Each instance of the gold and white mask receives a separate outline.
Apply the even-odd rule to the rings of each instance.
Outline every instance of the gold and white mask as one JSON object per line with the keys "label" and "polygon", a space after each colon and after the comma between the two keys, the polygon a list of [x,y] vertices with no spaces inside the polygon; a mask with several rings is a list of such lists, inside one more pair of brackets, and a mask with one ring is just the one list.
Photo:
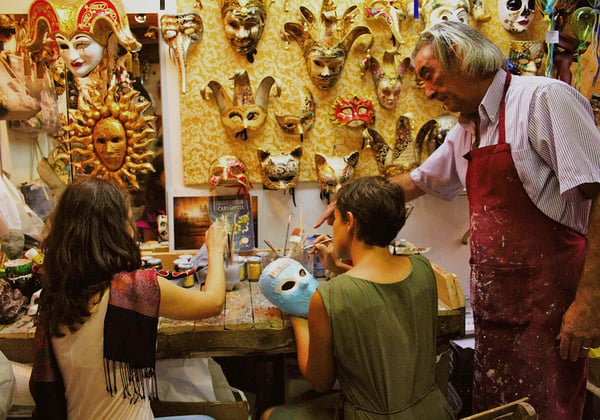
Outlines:
{"label": "gold and white mask", "polygon": [[300,146],[288,153],[273,154],[267,150],[258,149],[257,154],[261,168],[263,184],[265,188],[273,190],[285,190],[295,187],[298,181],[298,178],[302,153],[302,147]]}
{"label": "gold and white mask", "polygon": [[267,13],[267,8],[262,0],[221,0],[221,12],[225,34],[231,46],[237,53],[245,56],[251,64],[254,60],[254,56],[257,52],[256,48],[262,36],[264,30]]}

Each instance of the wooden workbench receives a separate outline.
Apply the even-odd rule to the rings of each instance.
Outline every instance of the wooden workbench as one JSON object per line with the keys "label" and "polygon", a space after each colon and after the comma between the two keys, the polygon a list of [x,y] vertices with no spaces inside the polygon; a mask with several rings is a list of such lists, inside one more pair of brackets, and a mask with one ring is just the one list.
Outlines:
{"label": "wooden workbench", "polygon": [[[165,358],[207,356],[219,357],[224,356],[271,355],[295,352],[295,341],[292,327],[287,315],[269,303],[259,290],[258,283],[245,281],[234,290],[227,293],[223,312],[217,316],[199,321],[175,321],[160,317],[157,350],[157,358]],[[438,312],[440,341],[444,341],[464,335],[465,302],[458,277],[433,264],[435,270],[438,287]],[[33,359],[33,338],[35,329],[32,317],[25,315],[12,324],[0,326],[0,349],[9,360],[24,363],[31,363]]]}

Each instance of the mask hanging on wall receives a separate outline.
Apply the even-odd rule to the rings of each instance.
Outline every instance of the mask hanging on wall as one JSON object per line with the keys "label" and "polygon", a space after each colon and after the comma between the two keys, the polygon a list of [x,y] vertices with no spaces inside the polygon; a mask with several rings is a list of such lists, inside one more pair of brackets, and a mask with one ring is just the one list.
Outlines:
{"label": "mask hanging on wall", "polygon": [[498,16],[503,28],[509,32],[516,33],[520,33],[527,30],[534,16],[535,0],[498,0]]}
{"label": "mask hanging on wall", "polygon": [[310,301],[312,296],[319,284],[313,275],[297,261],[291,258],[283,257],[273,261],[263,270],[258,282],[260,290],[269,301],[283,311],[296,316],[307,318]]}
{"label": "mask hanging on wall", "polygon": [[543,58],[545,54],[544,47],[544,41],[523,41],[511,40],[508,61],[508,70],[513,74],[527,76],[536,75],[541,67]]}
{"label": "mask hanging on wall", "polygon": [[345,156],[330,157],[320,153],[315,153],[314,157],[320,188],[320,199],[325,198],[329,204],[331,192],[336,193],[343,184],[351,179],[359,158],[359,151],[354,151]]}
{"label": "mask hanging on wall", "polygon": [[404,43],[403,37],[401,36],[400,29],[400,22],[406,20],[407,16],[403,2],[391,0],[365,0],[363,4],[363,14],[366,19],[381,19],[385,21],[391,30],[391,39],[393,46],[393,50],[397,50],[398,47]]}
{"label": "mask hanging on wall", "polygon": [[415,143],[415,151],[417,160],[417,164],[421,164],[430,155],[443,143],[448,132],[455,126],[459,119],[455,115],[449,114],[440,116],[423,124],[417,135]]}
{"label": "mask hanging on wall", "polygon": [[40,51],[43,47],[44,40],[46,35],[56,39],[59,44],[61,55],[72,73],[78,77],[85,77],[98,66],[103,57],[105,48],[109,46],[109,37],[114,34],[118,42],[127,52],[133,53],[141,50],[141,45],[131,33],[123,4],[117,0],[35,0],[30,5],[28,15],[28,28],[24,46],[31,51]]}
{"label": "mask hanging on wall", "polygon": [[299,136],[302,143],[305,136],[303,135],[313,127],[315,116],[315,103],[311,91],[305,87],[301,90],[297,89],[299,94],[298,96],[302,98],[302,104],[300,109],[296,115],[289,114],[287,115],[279,115],[275,114],[276,119],[280,127],[286,134]]}
{"label": "mask hanging on wall", "polygon": [[142,115],[150,103],[137,101],[138,92],[133,89],[124,94],[116,95],[118,85],[110,85],[107,96],[103,96],[99,89],[90,89],[91,98],[81,95],[78,100],[78,107],[74,112],[71,123],[65,129],[71,134],[63,141],[70,145],[67,152],[59,153],[55,159],[71,159],[73,165],[88,176],[114,180],[122,187],[140,189],[134,174],[142,170],[154,170],[151,162],[154,152],[148,149],[155,139],[155,132],[152,126],[156,117]]}
{"label": "mask hanging on wall", "polygon": [[453,21],[468,24],[468,18],[471,8],[470,2],[467,0],[426,0],[422,7],[422,17],[426,29],[438,23],[446,21]]}
{"label": "mask hanging on wall", "polygon": [[222,85],[218,82],[214,81],[209,82],[208,86],[201,92],[204,99],[209,100],[209,95],[207,89],[210,88],[219,107],[222,122],[228,135],[246,141],[249,135],[257,131],[264,126],[267,118],[268,99],[271,87],[275,84],[277,89],[275,95],[279,96],[281,89],[278,82],[271,76],[263,77],[256,92],[256,100],[253,94],[249,79],[248,73],[244,70],[240,70],[231,78],[234,82],[234,96],[233,101],[224,90]]}
{"label": "mask hanging on wall", "polygon": [[391,148],[381,134],[374,129],[368,128],[363,131],[363,138],[367,148],[371,148],[378,166],[381,175],[388,177],[407,172],[416,167],[416,162],[401,162],[400,156],[412,141],[412,124],[409,116],[400,116],[397,121],[395,133],[395,140],[393,148]]}
{"label": "mask hanging on wall", "polygon": [[231,187],[237,187],[246,195],[248,194],[248,190],[252,188],[252,186],[249,180],[247,168],[241,159],[235,156],[226,155],[215,159],[212,163],[209,170],[209,186],[211,191],[215,191],[218,186]]}
{"label": "mask hanging on wall", "polygon": [[361,65],[362,72],[370,71],[375,84],[375,88],[378,100],[381,106],[386,109],[394,109],[399,101],[402,85],[402,77],[405,71],[411,68],[410,58],[406,58],[401,62],[400,66],[396,66],[395,61],[395,54],[386,51],[384,52],[382,64],[374,57],[370,57],[364,60]]}
{"label": "mask hanging on wall", "polygon": [[[348,7],[342,16],[338,18],[334,0],[323,0],[319,18],[305,6],[300,6],[299,10],[303,21],[299,23],[295,22],[287,22],[284,26],[284,35],[287,41],[288,37],[296,41],[302,46],[307,69],[312,82],[317,88],[325,90],[332,88],[340,79],[348,53],[357,38],[362,35],[371,34],[371,30],[365,26],[351,26],[359,7],[355,5]],[[373,42],[371,38],[369,45]]]}
{"label": "mask hanging on wall", "polygon": [[200,42],[203,34],[203,23],[200,15],[193,12],[174,15],[162,15],[160,19],[161,32],[164,39],[169,46],[171,54],[174,58],[178,68],[181,90],[181,92],[185,94],[187,90],[187,62],[188,52],[191,46]]}
{"label": "mask hanging on wall", "polygon": [[264,1],[260,0],[220,0],[221,12],[225,34],[232,48],[239,54],[244,55],[249,62],[253,64],[257,46],[261,38],[263,33],[267,16],[267,7]]}
{"label": "mask hanging on wall", "polygon": [[353,128],[363,128],[375,123],[375,112],[373,104],[371,100],[367,98],[362,98],[354,95],[348,98],[337,97],[333,99],[331,106],[332,110],[330,114],[330,119],[332,123],[350,127]]}
{"label": "mask hanging on wall", "polygon": [[302,147],[298,146],[289,153],[272,154],[271,152],[260,149],[257,152],[259,161],[261,168],[261,174],[265,188],[273,190],[281,190],[292,189],[297,185],[302,152]]}

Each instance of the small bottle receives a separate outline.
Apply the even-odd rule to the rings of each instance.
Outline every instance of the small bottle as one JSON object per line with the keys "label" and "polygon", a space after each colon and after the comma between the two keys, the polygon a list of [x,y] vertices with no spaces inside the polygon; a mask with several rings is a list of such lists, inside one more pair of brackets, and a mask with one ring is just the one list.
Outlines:
{"label": "small bottle", "polygon": [[257,256],[251,256],[247,258],[247,274],[248,280],[254,282],[259,280],[262,270],[261,258]]}
{"label": "small bottle", "polygon": [[[184,279],[181,285],[185,288],[189,288],[193,286],[194,286],[194,273],[187,275]],[[184,272],[190,270],[194,267],[193,266],[191,262],[180,262],[182,263],[178,263],[178,271]]]}
{"label": "small bottle", "polygon": [[158,270],[162,270],[162,260],[159,258],[152,258],[148,260],[147,261],[147,267],[149,268],[153,268],[158,271]]}
{"label": "small bottle", "polygon": [[[239,264],[239,277],[240,281],[244,281],[248,279],[247,272],[247,258],[243,256],[237,256],[237,261]],[[236,261],[236,259],[233,260]]]}

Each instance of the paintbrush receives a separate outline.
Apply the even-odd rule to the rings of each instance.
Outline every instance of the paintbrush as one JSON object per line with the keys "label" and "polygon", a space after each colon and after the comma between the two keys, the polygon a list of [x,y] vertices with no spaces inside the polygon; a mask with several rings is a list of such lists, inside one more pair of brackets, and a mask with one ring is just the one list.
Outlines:
{"label": "paintbrush", "polygon": [[[332,241],[333,238],[328,238],[324,240],[317,243],[317,245],[320,244],[326,243]],[[306,250],[312,248],[315,244],[311,244],[309,245],[305,246],[301,249]]]}
{"label": "paintbrush", "polygon": [[276,258],[279,258],[278,252],[275,248],[271,243],[271,242],[265,239],[264,241],[266,245],[270,248],[275,255]]}
{"label": "paintbrush", "polygon": [[285,237],[284,243],[283,254],[284,258],[286,256],[287,246],[288,239],[290,226],[291,222],[291,214],[289,214],[288,220]]}

